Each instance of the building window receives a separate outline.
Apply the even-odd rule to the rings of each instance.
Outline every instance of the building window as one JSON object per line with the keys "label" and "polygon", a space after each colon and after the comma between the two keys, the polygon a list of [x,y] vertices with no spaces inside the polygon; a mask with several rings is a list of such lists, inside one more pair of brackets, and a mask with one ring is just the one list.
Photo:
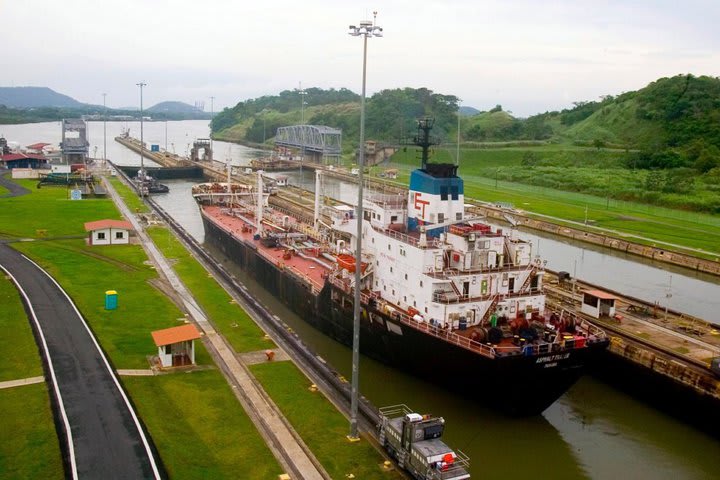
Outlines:
{"label": "building window", "polygon": [[462,220],[462,212],[456,212],[456,220]]}
{"label": "building window", "polygon": [[407,272],[404,276],[404,279],[407,280],[408,278]]}
{"label": "building window", "polygon": [[97,239],[100,240],[105,240],[105,232],[98,232],[97,235]]}
{"label": "building window", "polygon": [[116,231],[115,238],[118,239],[123,239],[124,237],[124,232],[120,231],[118,231],[117,233]]}
{"label": "building window", "polygon": [[171,345],[165,345],[165,353],[166,355],[170,355],[172,352]]}
{"label": "building window", "polygon": [[391,223],[397,222],[397,217],[398,219],[397,215],[393,215],[392,217],[391,215]]}
{"label": "building window", "polygon": [[444,213],[438,213],[438,223],[443,223],[444,221]]}
{"label": "building window", "polygon": [[393,273],[393,268],[391,265],[390,269],[390,273]]}
{"label": "building window", "polygon": [[423,281],[420,281],[419,284],[420,287],[423,287]]}

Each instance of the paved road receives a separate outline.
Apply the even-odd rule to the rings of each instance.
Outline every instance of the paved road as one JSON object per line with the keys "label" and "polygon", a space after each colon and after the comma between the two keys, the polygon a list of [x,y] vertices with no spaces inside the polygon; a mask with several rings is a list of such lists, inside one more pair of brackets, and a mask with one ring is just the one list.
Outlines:
{"label": "paved road", "polygon": [[29,190],[6,178],[5,179],[5,174],[10,171],[0,167],[0,185],[7,189],[10,192],[0,196],[0,198],[7,197],[11,197],[24,195],[30,193],[30,190]]}
{"label": "paved road", "polygon": [[70,299],[54,280],[35,264],[8,246],[0,243],[0,266],[20,285],[21,295],[28,306],[30,321],[41,334],[40,349],[45,358],[46,374],[50,382],[56,416],[65,427],[59,435],[66,446],[69,468],[68,476],[72,478],[132,479],[161,478],[161,474],[149,447],[148,440],[140,428],[137,418],[108,363],[83,319]]}

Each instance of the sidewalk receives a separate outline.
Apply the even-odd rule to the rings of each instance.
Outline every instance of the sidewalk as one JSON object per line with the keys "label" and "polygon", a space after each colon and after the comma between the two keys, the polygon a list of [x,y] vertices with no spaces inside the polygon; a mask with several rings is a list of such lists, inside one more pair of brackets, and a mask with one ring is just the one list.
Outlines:
{"label": "sidewalk", "polygon": [[260,433],[264,436],[268,445],[283,466],[292,472],[297,472],[303,479],[318,480],[330,478],[300,439],[298,434],[291,430],[289,424],[282,416],[279,410],[269,397],[255,381],[244,364],[240,361],[221,335],[216,332],[190,293],[185,287],[172,269],[164,256],[156,247],[135,217],[124,203],[110,182],[105,181],[108,192],[124,217],[130,221],[150,259],[166,277],[182,302],[186,310],[205,335],[207,341],[216,352],[222,362],[221,369],[226,375],[230,384],[237,387],[237,392],[242,405]]}

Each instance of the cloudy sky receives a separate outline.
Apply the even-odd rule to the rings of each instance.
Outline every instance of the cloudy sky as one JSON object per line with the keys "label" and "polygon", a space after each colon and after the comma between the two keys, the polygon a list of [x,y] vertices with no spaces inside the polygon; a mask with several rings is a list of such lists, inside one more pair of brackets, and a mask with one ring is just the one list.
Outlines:
{"label": "cloudy sky", "polygon": [[347,35],[347,27],[378,12],[377,23],[385,29],[385,37],[368,40],[368,93],[396,87],[426,87],[438,93],[458,95],[463,104],[486,110],[498,104],[520,116],[567,107],[574,101],[596,99],[601,95],[635,90],[660,77],[686,73],[720,76],[720,2],[716,0],[474,0],[416,1],[274,0],[0,0],[1,86],[46,86],[84,102],[101,104],[103,91],[111,108],[139,105],[138,81],[145,81],[144,100],[146,107],[165,100],[204,101],[209,112],[212,95],[215,111],[243,100],[299,87],[345,88],[361,92],[362,39]]}

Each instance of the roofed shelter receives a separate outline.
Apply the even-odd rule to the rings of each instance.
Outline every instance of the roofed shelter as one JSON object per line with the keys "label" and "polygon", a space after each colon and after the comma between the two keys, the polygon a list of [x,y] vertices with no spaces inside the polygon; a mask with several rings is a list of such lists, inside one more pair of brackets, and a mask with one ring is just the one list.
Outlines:
{"label": "roofed shelter", "polygon": [[194,340],[201,338],[200,333],[192,323],[180,326],[151,332],[154,341],[158,349],[158,354],[162,367],[169,367],[191,365],[195,364]]}
{"label": "roofed shelter", "polygon": [[601,290],[589,290],[583,292],[583,298],[581,308],[581,312],[591,316],[594,318],[599,318],[602,316],[614,317],[615,313],[615,302],[618,298],[613,295]]}
{"label": "roofed shelter", "polygon": [[21,168],[31,168],[35,169],[43,167],[48,164],[48,159],[44,156],[40,154],[36,154],[12,153],[0,155],[0,164],[4,164],[8,169]]}
{"label": "roofed shelter", "polygon": [[127,221],[119,220],[106,219],[84,223],[85,231],[89,232],[88,245],[101,245],[124,244],[129,244],[130,231],[134,230],[131,223]]}

